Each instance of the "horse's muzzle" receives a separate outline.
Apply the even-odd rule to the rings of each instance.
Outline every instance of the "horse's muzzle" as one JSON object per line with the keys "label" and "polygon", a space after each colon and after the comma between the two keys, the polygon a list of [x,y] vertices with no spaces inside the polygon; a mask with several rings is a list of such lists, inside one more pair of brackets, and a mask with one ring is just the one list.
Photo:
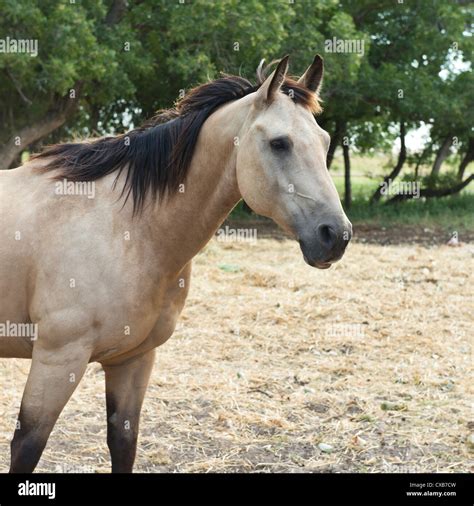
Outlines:
{"label": "horse's muzzle", "polygon": [[302,251],[304,259],[308,265],[321,269],[327,269],[335,262],[341,259],[352,236],[352,224],[347,220],[343,224],[329,223],[324,223],[317,226],[311,237],[300,236],[299,241],[300,247]]}

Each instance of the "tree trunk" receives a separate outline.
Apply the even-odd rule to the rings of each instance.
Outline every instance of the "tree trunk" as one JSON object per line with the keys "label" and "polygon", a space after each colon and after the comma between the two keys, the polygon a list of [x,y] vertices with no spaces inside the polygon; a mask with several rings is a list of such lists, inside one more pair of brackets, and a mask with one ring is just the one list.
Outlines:
{"label": "tree trunk", "polygon": [[81,83],[77,83],[74,88],[76,93],[75,98],[64,97],[59,104],[50,109],[49,112],[35,123],[24,127],[14,134],[0,150],[0,169],[10,169],[18,160],[24,150],[33,143],[43,138],[65,123],[68,118],[74,111],[77,105],[81,86]]}
{"label": "tree trunk", "polygon": [[[22,152],[30,145],[42,139],[64,124],[67,120],[74,112],[77,106],[81,87],[83,83],[79,81],[71,88],[75,90],[75,98],[64,97],[59,100],[59,104],[52,106],[50,110],[41,118],[35,123],[24,127],[15,133],[13,137],[9,139],[5,145],[0,148],[0,169],[8,169],[17,164]],[[111,26],[120,22],[127,9],[127,0],[114,0],[104,20],[106,25]]]}
{"label": "tree trunk", "polygon": [[385,177],[383,181],[374,193],[371,198],[370,202],[375,203],[379,201],[382,196],[382,189],[384,188],[385,184],[394,179],[398,176],[402,169],[405,162],[407,153],[405,141],[406,131],[404,120],[400,120],[400,150],[398,159],[397,163],[389,175]]}
{"label": "tree trunk", "polygon": [[414,171],[414,179],[416,182],[419,178],[419,168],[426,156],[430,151],[431,147],[431,143],[430,142],[418,156],[416,161],[416,165]]}
{"label": "tree trunk", "polygon": [[124,15],[127,10],[127,0],[114,0],[107,14],[105,19],[105,23],[110,26],[114,25],[120,22]]}
{"label": "tree trunk", "polygon": [[464,157],[462,159],[458,169],[458,178],[461,182],[463,179],[465,170],[470,162],[474,161],[474,138],[470,138],[468,144],[467,150],[465,153]]}
{"label": "tree trunk", "polygon": [[334,156],[337,146],[341,143],[342,133],[343,130],[341,124],[338,122],[336,122],[335,130],[332,136],[327,156],[327,166],[328,170],[330,169]]}
{"label": "tree trunk", "polygon": [[351,207],[352,200],[351,179],[350,156],[349,148],[348,144],[343,141],[342,144],[343,153],[344,161],[344,205],[347,210]]}
{"label": "tree trunk", "polygon": [[436,176],[439,174],[441,166],[444,161],[449,154],[449,149],[452,143],[452,135],[448,135],[444,140],[442,144],[438,150],[432,167],[431,174],[432,176]]}

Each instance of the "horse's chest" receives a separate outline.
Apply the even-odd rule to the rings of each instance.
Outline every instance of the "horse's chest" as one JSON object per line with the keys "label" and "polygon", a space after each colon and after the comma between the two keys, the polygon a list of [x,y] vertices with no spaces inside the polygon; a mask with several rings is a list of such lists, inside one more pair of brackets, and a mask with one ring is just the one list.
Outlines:
{"label": "horse's chest", "polygon": [[[101,357],[112,358],[118,355],[123,356],[133,356],[148,351],[161,345],[169,339],[173,333],[180,314],[185,304],[189,288],[191,266],[187,265],[178,277],[155,293],[141,300],[139,307],[147,306],[147,311],[133,312],[134,316],[129,318],[131,322],[135,319],[134,328],[140,330],[133,335],[128,336],[120,342],[114,341],[110,343],[112,347]],[[152,323],[144,325],[151,315]],[[148,299],[156,299],[152,301]]]}

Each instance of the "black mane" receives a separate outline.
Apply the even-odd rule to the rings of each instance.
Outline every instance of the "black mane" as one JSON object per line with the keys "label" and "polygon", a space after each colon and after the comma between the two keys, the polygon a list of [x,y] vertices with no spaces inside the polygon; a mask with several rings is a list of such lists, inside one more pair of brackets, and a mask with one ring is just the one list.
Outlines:
{"label": "black mane", "polygon": [[[57,169],[59,172],[54,179],[67,179],[73,181],[93,181],[113,172],[117,172],[116,182],[122,171],[126,170],[126,181],[121,193],[127,200],[132,193],[134,213],[141,211],[149,194],[153,197],[175,193],[186,178],[200,130],[205,121],[217,108],[226,103],[243,97],[257,90],[261,84],[254,85],[244,78],[235,76],[226,76],[194,88],[178,102],[175,108],[159,112],[156,116],[140,127],[121,135],[104,137],[83,142],[64,143],[51,146],[34,157],[48,160],[43,170]],[[314,94],[294,81],[287,79],[281,89],[285,93],[291,96],[295,102],[303,104],[314,111],[318,105]]]}

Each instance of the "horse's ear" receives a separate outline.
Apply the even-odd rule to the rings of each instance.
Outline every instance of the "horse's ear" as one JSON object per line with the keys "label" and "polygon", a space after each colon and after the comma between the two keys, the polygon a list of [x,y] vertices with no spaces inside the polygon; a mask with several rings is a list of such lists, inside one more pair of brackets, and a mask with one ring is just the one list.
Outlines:
{"label": "horse's ear", "polygon": [[272,102],[284,82],[288,69],[289,55],[287,55],[281,59],[277,67],[273,73],[267,78],[258,90],[256,98],[259,103],[263,104],[267,104]]}
{"label": "horse's ear", "polygon": [[312,64],[308,68],[298,81],[301,84],[311,91],[318,93],[321,87],[323,75],[324,70],[323,59],[318,53],[314,59]]}

